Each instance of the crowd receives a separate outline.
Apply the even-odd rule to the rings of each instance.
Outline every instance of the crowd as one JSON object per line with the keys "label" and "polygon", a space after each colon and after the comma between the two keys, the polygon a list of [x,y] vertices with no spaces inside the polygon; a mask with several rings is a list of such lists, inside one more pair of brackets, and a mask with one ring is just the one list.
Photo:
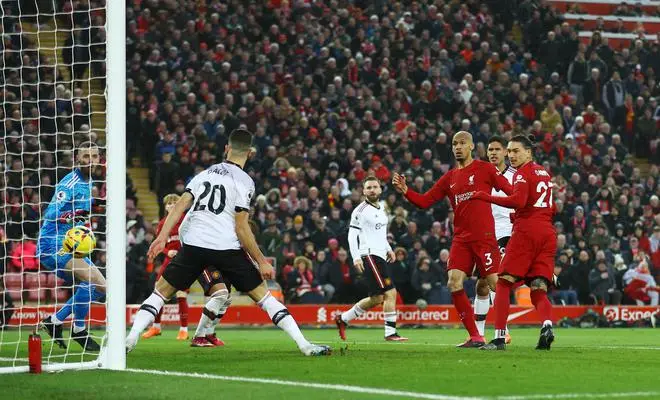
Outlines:
{"label": "crowd", "polygon": [[[361,179],[373,173],[384,183],[383,205],[391,217],[389,238],[398,260],[389,267],[403,302],[413,303],[421,297],[433,304],[448,303],[445,268],[452,236],[452,212],[447,201],[427,211],[415,209],[391,189],[392,172],[404,173],[415,190],[425,191],[454,164],[450,141],[454,133],[464,129],[474,134],[476,158],[485,159],[486,142],[490,136],[532,133],[537,139],[536,159],[555,176],[556,225],[559,244],[555,271],[560,285],[550,294],[557,304],[657,302],[657,292],[647,289],[660,274],[660,202],[658,132],[660,124],[659,41],[634,40],[629,47],[613,48],[596,33],[588,44],[577,38],[578,27],[567,24],[549,2],[532,0],[492,1],[423,0],[415,2],[270,0],[265,2],[168,0],[136,0],[127,2],[127,158],[139,157],[150,170],[151,189],[159,195],[184,192],[186,182],[196,173],[222,159],[228,134],[241,125],[255,133],[254,151],[245,167],[258,186],[252,215],[260,246],[277,262],[278,280],[290,302],[353,302],[366,292],[352,265],[346,241],[348,216],[361,198]],[[127,257],[137,280],[145,280],[143,251],[154,233],[152,224],[141,217],[134,200],[128,203],[131,244]],[[65,123],[52,132],[68,132]],[[23,143],[30,141],[24,126]],[[20,167],[5,163],[8,171]]]}

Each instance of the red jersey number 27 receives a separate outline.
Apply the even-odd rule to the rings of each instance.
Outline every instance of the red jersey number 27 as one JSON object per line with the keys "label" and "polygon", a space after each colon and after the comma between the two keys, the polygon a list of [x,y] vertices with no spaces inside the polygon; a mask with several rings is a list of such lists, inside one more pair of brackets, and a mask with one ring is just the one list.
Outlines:
{"label": "red jersey number 27", "polygon": [[552,207],[553,202],[552,199],[552,191],[553,183],[549,182],[547,183],[542,181],[537,184],[536,191],[539,195],[538,199],[533,207],[540,208]]}

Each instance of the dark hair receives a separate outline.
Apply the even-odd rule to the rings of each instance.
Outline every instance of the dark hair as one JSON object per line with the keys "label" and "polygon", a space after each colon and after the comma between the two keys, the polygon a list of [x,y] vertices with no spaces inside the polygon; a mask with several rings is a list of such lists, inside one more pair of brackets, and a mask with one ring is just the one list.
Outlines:
{"label": "dark hair", "polygon": [[488,140],[488,144],[496,142],[500,144],[506,149],[508,143],[507,142],[503,137],[498,135],[494,135]]}
{"label": "dark hair", "polygon": [[535,139],[533,135],[516,135],[510,140],[513,142],[517,142],[522,144],[524,148],[529,150],[533,150],[534,148]]}
{"label": "dark hair", "polygon": [[239,129],[241,128],[233,130],[229,137],[229,143],[233,150],[240,153],[248,153],[252,145],[252,141],[253,137],[252,133],[245,129]]}
{"label": "dark hair", "polygon": [[365,177],[362,182],[363,186],[369,181],[375,181],[379,183],[379,185],[381,184],[380,180],[375,176],[374,175],[370,175],[366,177]]}

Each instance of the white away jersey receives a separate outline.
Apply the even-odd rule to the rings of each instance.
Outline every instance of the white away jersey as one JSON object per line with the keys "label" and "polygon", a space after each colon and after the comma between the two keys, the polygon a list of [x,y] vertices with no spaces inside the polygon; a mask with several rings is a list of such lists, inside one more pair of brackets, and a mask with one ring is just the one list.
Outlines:
{"label": "white away jersey", "polygon": [[[496,239],[498,240],[504,237],[510,237],[512,233],[512,224],[510,218],[510,214],[515,211],[495,204],[491,204],[493,216],[495,224],[495,229]],[[513,177],[516,172],[516,169],[510,166],[508,166],[501,174],[512,184]],[[491,193],[493,196],[504,197],[507,195],[503,192],[493,188]]]}
{"label": "white away jersey", "polygon": [[181,225],[179,232],[182,243],[214,250],[232,250],[242,248],[235,232],[235,213],[244,210],[248,210],[255,191],[255,186],[252,178],[237,165],[229,162],[223,162],[212,166],[194,177],[187,185],[186,190],[194,196],[193,203]]}
{"label": "white away jersey", "polygon": [[349,245],[352,258],[355,260],[367,255],[374,255],[386,260],[387,252],[392,250],[387,240],[387,231],[389,219],[383,207],[378,208],[364,200],[354,210],[351,215],[349,231],[357,231],[357,241],[351,241],[351,232],[349,232]]}

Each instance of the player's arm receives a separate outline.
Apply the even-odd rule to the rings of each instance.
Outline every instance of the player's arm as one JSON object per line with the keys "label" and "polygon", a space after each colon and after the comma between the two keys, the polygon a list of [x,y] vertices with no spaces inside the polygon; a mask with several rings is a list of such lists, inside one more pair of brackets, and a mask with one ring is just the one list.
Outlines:
{"label": "player's arm", "polygon": [[158,236],[154,240],[151,245],[148,252],[148,256],[153,258],[162,252],[165,247],[169,233],[177,223],[181,217],[192,205],[194,197],[190,192],[186,191],[181,196],[173,208],[168,214]]}
{"label": "player's arm", "polygon": [[477,192],[471,199],[482,200],[508,208],[519,209],[523,207],[527,203],[529,190],[528,189],[528,184],[522,175],[518,174],[514,177],[513,194],[504,197],[494,196],[484,192]]}
{"label": "player's arm", "polygon": [[411,203],[419,208],[426,209],[430,207],[445,197],[449,190],[449,174],[445,174],[435,183],[433,187],[423,194],[418,193],[408,187],[403,177],[398,175],[400,184],[394,183],[402,190],[405,197]]}
{"label": "player's arm", "polygon": [[511,195],[513,192],[513,188],[512,186],[503,174],[499,173],[496,168],[492,168],[491,172],[492,182],[494,188],[503,192],[507,195]]}
{"label": "player's arm", "polygon": [[353,211],[351,216],[349,228],[348,237],[349,248],[354,265],[357,271],[361,273],[363,272],[364,268],[359,250],[359,239],[358,241],[359,232],[361,229],[361,223],[357,209]]}
{"label": "player's arm", "polygon": [[274,279],[274,271],[272,266],[266,259],[259,247],[252,231],[249,225],[249,211],[245,209],[238,210],[237,208],[235,216],[235,230],[239,241],[241,245],[251,258],[256,261],[259,267],[261,274],[264,279]]}

